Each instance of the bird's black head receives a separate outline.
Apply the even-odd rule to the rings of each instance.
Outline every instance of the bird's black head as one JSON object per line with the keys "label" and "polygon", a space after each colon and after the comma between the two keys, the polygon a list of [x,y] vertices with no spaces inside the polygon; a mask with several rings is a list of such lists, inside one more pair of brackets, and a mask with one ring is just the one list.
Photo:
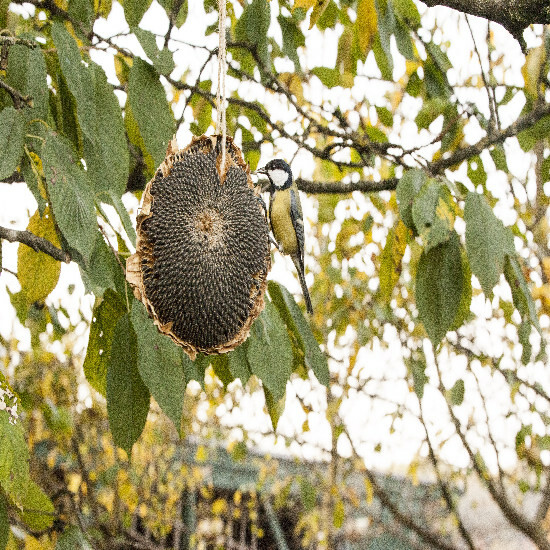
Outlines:
{"label": "bird's black head", "polygon": [[265,174],[268,178],[270,182],[270,191],[272,192],[289,188],[292,184],[293,178],[291,169],[287,162],[281,159],[274,159],[269,162],[262,168],[255,171],[260,174]]}

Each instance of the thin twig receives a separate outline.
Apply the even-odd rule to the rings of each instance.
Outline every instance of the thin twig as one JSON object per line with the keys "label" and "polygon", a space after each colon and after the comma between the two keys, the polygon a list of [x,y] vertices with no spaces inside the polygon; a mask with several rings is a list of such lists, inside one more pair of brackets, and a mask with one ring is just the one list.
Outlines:
{"label": "thin twig", "polygon": [[49,241],[26,230],[24,231],[0,227],[0,239],[5,239],[11,242],[19,242],[28,246],[37,252],[42,252],[61,262],[70,263],[71,259],[70,255],[66,252],[58,248]]}
{"label": "thin twig", "polygon": [[[442,550],[457,550],[454,546],[444,541],[441,535],[430,530],[426,527],[418,523],[410,516],[402,512],[396,504],[382,487],[371,470],[365,466],[364,471],[373,489],[374,494],[380,501],[383,506],[388,509],[399,523],[411,530],[433,547]],[[359,454],[351,437],[345,425],[342,430],[346,435],[353,453],[354,457],[364,463],[363,459]]]}
{"label": "thin twig", "polygon": [[540,524],[535,523],[517,511],[504,493],[497,488],[490,473],[482,464],[474,452],[462,430],[460,422],[455,414],[451,405],[446,396],[447,393],[442,381],[441,373],[437,357],[434,352],[434,362],[438,377],[438,388],[440,392],[445,398],[445,402],[447,406],[448,413],[455,428],[455,431],[468,455],[474,470],[481,481],[484,484],[492,498],[511,525],[531,539],[541,550],[550,550],[550,543],[547,538],[545,533]]}
{"label": "thin twig", "polygon": [[33,107],[33,98],[30,96],[26,96],[22,94],[17,90],[9,85],[0,78],[0,87],[7,91],[12,98],[14,105],[16,109],[20,109],[24,106]]}

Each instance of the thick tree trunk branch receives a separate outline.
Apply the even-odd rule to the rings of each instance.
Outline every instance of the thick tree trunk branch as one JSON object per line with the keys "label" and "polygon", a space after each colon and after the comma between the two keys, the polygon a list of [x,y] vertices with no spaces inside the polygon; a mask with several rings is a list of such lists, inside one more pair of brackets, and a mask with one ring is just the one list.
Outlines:
{"label": "thick tree trunk branch", "polygon": [[42,252],[50,256],[56,260],[67,263],[71,261],[70,255],[66,252],[58,248],[49,241],[30,232],[6,228],[0,226],[0,239],[5,239],[11,242],[19,242],[30,247],[37,252]]}
{"label": "thick tree trunk branch", "polygon": [[550,24],[550,3],[546,0],[421,0],[429,7],[441,5],[454,9],[458,11],[477,16],[499,23],[511,33],[518,40],[521,36],[523,30],[531,24]]}

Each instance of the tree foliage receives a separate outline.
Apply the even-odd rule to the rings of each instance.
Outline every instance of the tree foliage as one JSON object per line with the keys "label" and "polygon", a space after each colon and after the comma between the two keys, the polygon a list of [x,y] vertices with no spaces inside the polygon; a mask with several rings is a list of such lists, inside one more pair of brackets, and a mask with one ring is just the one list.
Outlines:
{"label": "tree foliage", "polygon": [[[9,340],[1,342],[9,382],[0,380],[0,405],[20,396],[19,409],[10,402],[0,412],[0,549],[7,544],[10,521],[53,545],[54,520],[62,513],[31,478],[22,423],[13,412],[22,410],[33,456],[38,454],[32,411],[40,410],[58,455],[78,463],[73,475],[89,475],[79,445],[92,452],[91,441],[80,433],[84,413],[76,395],[78,382],[71,377],[66,403],[48,402],[48,387],[33,396],[24,373],[35,358],[47,370],[53,363],[43,358],[55,341],[61,342],[72,370],[81,366],[72,352],[80,323],[90,328],[82,368],[96,400],[104,396],[112,441],[134,459],[137,470],[144,442],[132,449],[160,407],[180,434],[212,435],[193,425],[188,382],[201,383],[205,402],[218,405],[237,391],[261,392],[274,429],[292,398],[304,417],[301,431],[284,435],[323,454],[332,466],[319,488],[302,481],[303,533],[322,532],[321,545],[336,547],[351,500],[344,482],[342,444],[356,461],[369,493],[408,531],[410,542],[440,548],[478,547],[460,516],[451,490],[458,476],[477,475],[510,524],[541,548],[549,548],[546,519],[550,500],[548,409],[550,392],[544,367],[550,310],[548,219],[550,169],[549,30],[532,28],[520,71],[487,24],[484,51],[469,21],[433,22],[414,0],[247,1],[228,4],[228,132],[235,137],[253,171],[268,155],[294,153],[298,188],[312,196],[306,265],[313,274],[312,298],[316,314],[307,320],[288,289],[271,280],[264,310],[254,324],[247,342],[228,355],[191,360],[156,329],[125,283],[124,264],[137,238],[126,205],[154,174],[175,131],[186,139],[212,131],[216,95],[214,61],[217,52],[209,38],[217,29],[217,5],[205,0],[203,22],[185,0],[123,1],[125,31],[105,35],[105,19],[121,16],[119,3],[79,0],[0,3],[0,179],[10,185],[23,180],[38,204],[25,232],[0,226],[0,238],[19,243],[16,290],[9,295],[20,323],[31,331],[31,353],[21,362]],[[430,472],[444,498],[444,514],[455,522],[457,532],[448,536],[408,515],[373,475],[374,458],[401,445],[411,427],[422,433],[409,456],[411,478],[420,461]],[[109,522],[104,510],[113,513],[113,535],[150,498],[128,477],[133,467],[118,469],[113,444],[104,439],[99,452],[109,456],[117,482],[126,489],[107,505],[96,495],[89,496],[95,527]],[[62,301],[47,298],[60,280],[60,260],[77,264],[86,292],[95,297],[91,317],[80,310],[75,324]],[[467,53],[477,69],[468,71],[445,34],[452,25],[474,40]],[[89,543],[74,514],[57,546]],[[527,516],[514,500],[527,491],[542,496],[534,517]],[[147,30],[148,9],[163,16],[168,30],[161,36]],[[331,45],[323,61],[307,55],[311,36]],[[309,427],[315,422],[330,426],[330,445],[319,445]],[[203,24],[205,44],[187,44],[184,29]],[[369,411],[388,428],[385,437],[369,435]],[[319,388],[326,385],[326,409],[315,410]],[[465,466],[458,469],[449,449],[459,449]],[[102,412],[95,437],[108,437]],[[220,425],[216,438],[229,438],[227,426]],[[501,460],[511,452],[515,459],[510,467]],[[149,527],[163,537],[161,521]],[[126,505],[112,511],[118,496]],[[491,416],[496,400],[499,423]]]}

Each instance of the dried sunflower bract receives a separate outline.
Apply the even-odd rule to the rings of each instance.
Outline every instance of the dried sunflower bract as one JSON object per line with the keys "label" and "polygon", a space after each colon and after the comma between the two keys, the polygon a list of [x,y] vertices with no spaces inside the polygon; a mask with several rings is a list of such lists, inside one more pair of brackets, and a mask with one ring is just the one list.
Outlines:
{"label": "dried sunflower bract", "polygon": [[193,138],[191,145],[179,151],[175,140],[170,143],[165,160],[145,189],[141,209],[137,219],[137,252],[128,258],[126,276],[137,298],[143,302],[160,331],[169,336],[194,359],[198,351],[209,354],[231,351],[246,339],[253,322],[263,309],[267,274],[270,268],[270,250],[268,226],[265,211],[251,180],[249,168],[232,139],[227,137],[225,166],[222,167],[221,136]]}

